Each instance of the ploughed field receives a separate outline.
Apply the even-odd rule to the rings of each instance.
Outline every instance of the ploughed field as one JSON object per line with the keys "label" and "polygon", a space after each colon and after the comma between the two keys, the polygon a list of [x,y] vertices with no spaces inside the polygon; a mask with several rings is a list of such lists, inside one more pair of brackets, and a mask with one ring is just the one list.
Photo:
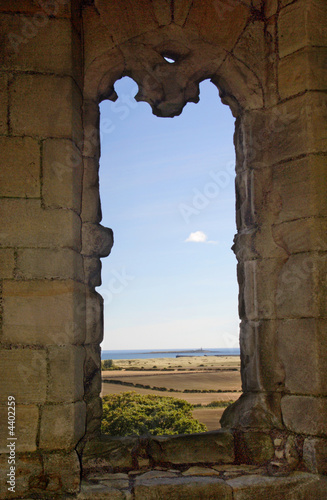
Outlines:
{"label": "ploughed field", "polygon": [[207,425],[209,431],[220,427],[219,421],[225,408],[206,408],[205,406],[215,401],[234,401],[238,399],[241,393],[240,360],[238,356],[229,356],[217,357],[213,356],[196,357],[151,359],[141,360],[120,360],[114,361],[115,366],[123,369],[102,371],[102,396],[129,391],[134,391],[140,394],[155,394],[165,396],[170,396],[185,400],[193,405],[204,405],[194,409],[193,414],[199,421]]}

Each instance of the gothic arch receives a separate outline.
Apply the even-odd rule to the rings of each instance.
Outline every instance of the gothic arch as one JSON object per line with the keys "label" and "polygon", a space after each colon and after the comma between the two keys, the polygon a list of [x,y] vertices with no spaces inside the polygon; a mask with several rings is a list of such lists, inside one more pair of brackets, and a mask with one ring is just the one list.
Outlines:
{"label": "gothic arch", "polygon": [[[84,118],[84,197],[85,201],[82,205],[82,214],[90,211],[88,190],[95,192],[94,181],[97,177],[99,153],[99,102],[104,99],[116,100],[117,96],[114,90],[114,82],[124,76],[130,76],[138,84],[139,90],[135,98],[149,103],[155,116],[170,117],[180,114],[187,102],[199,102],[199,82],[209,78],[217,86],[222,101],[230,106],[232,112],[237,118],[236,124],[235,141],[237,148],[237,170],[243,171],[244,154],[241,134],[243,117],[252,112],[265,110],[265,94],[264,83],[266,76],[263,52],[264,48],[264,23],[255,9],[236,3],[228,4],[220,11],[223,6],[220,2],[214,4],[215,8],[209,12],[213,17],[210,21],[216,26],[226,26],[230,30],[213,43],[212,33],[202,33],[191,24],[190,28],[175,23],[172,19],[172,13],[167,17],[165,25],[149,26],[143,23],[137,34],[128,33],[115,43],[108,32],[111,21],[105,2],[96,2],[95,8],[86,6],[85,17],[93,22],[89,37],[85,33]],[[248,201],[250,193],[239,188],[237,203],[241,210]],[[93,224],[98,224],[99,218],[92,220],[85,216],[83,225],[88,229]],[[87,270],[91,276],[95,268],[99,269],[93,256],[93,264]],[[94,200],[96,204],[93,213],[99,214],[99,199],[98,194]],[[204,6],[197,15],[209,15]],[[257,55],[253,62],[248,56],[253,53]],[[174,62],[170,63],[165,60],[165,56],[171,57]],[[95,43],[96,33],[103,39]],[[243,379],[247,378],[247,370],[243,369]],[[91,371],[93,378],[101,376]],[[191,12],[185,11],[183,16],[188,16]],[[94,356],[94,345],[90,357]],[[136,19],[136,29],[140,28]],[[235,22],[236,11],[239,16]],[[89,177],[93,181],[88,185]],[[248,384],[244,381],[245,389]]]}

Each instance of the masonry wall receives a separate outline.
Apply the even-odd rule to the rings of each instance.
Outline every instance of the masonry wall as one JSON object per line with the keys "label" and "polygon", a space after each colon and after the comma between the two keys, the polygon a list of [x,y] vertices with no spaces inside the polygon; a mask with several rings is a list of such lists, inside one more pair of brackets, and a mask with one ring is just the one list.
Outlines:
{"label": "masonry wall", "polygon": [[1,403],[1,498],[7,492],[6,475],[8,471],[7,456],[7,396],[14,396],[16,403],[17,470],[16,493],[19,497],[29,491],[75,491],[79,488],[80,466],[75,447],[85,431],[86,406],[84,401],[85,323],[85,292],[83,262],[81,254],[81,207],[82,173],[81,150],[83,138],[81,113],[83,81],[80,16],[76,4],[59,0],[54,2],[21,1],[0,3],[1,69],[0,77],[1,87],[0,137],[1,147],[1,291],[2,317],[0,365]]}
{"label": "masonry wall", "polygon": [[[210,1],[145,1],[89,2],[67,1],[0,1],[1,68],[0,73],[0,139],[1,149],[0,198],[1,213],[0,258],[1,293],[0,410],[1,423],[7,420],[7,396],[15,396],[17,412],[17,497],[79,491],[80,457],[85,442],[99,438],[101,413],[100,345],[102,338],[102,299],[94,289],[100,282],[100,258],[109,254],[113,242],[112,231],[102,227],[98,186],[99,134],[98,102],[104,98],[115,99],[113,85],[121,76],[129,75],[139,84],[138,100],[148,101],[158,116],[172,116],[181,112],[186,102],[198,100],[198,82],[210,77],[237,118],[235,136],[236,157],[237,228],[234,249],[238,260],[239,300],[243,396],[223,416],[222,425],[239,435],[276,431],[301,437],[306,466],[311,472],[325,472],[327,420],[326,266],[326,198],[327,176],[326,103],[327,5],[324,0]],[[6,496],[7,426],[0,424],[1,499]],[[175,55],[176,64],[165,63],[163,54]]]}

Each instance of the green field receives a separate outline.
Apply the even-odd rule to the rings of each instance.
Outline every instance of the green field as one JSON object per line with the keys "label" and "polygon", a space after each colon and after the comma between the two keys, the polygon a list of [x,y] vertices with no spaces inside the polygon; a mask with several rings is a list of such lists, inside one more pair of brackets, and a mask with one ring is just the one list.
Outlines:
{"label": "green field", "polygon": [[102,388],[102,395],[116,394],[133,390],[139,394],[153,394],[171,396],[182,399],[194,405],[203,405],[203,407],[193,409],[193,416],[207,426],[210,431],[220,427],[219,421],[225,408],[206,408],[205,406],[214,401],[228,402],[237,400],[241,393],[240,364],[239,357],[234,356],[214,357],[175,358],[163,358],[147,360],[129,360],[115,361],[114,364],[121,369],[102,372],[103,383]]}

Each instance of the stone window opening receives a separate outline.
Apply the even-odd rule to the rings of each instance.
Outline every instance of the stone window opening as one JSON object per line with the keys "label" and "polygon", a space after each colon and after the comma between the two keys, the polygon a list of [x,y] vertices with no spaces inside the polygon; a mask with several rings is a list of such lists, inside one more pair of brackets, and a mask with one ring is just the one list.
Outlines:
{"label": "stone window opening", "polygon": [[[124,142],[130,151],[136,149],[133,162],[142,166],[137,168],[138,175],[153,177],[163,175],[162,171],[170,171],[168,166],[174,162],[173,153],[180,156],[179,165],[176,159],[174,168],[181,171],[178,177],[184,177],[182,181],[173,177],[169,184],[161,189],[169,196],[169,190],[175,189],[174,184],[186,184],[185,188],[180,190],[180,194],[171,201],[169,210],[173,212],[172,222],[176,218],[180,223],[175,223],[173,230],[166,222],[167,218],[159,217],[159,225],[170,240],[169,232],[178,230],[177,236],[184,246],[185,258],[190,259],[191,246],[195,261],[189,271],[196,281],[200,279],[200,268],[199,259],[206,259],[204,251],[206,247],[210,260],[217,259],[210,272],[207,265],[202,264],[204,279],[209,279],[210,273],[216,277],[216,283],[209,286],[215,300],[208,297],[209,293],[199,284],[197,292],[190,294],[189,301],[200,301],[199,309],[205,307],[216,320],[207,326],[198,324],[198,332],[203,328],[209,328],[212,334],[214,328],[217,334],[215,340],[211,339],[211,344],[207,346],[199,334],[198,344],[193,348],[208,347],[235,347],[239,346],[238,331],[238,316],[236,302],[237,293],[236,276],[236,264],[231,248],[235,230],[235,216],[234,183],[235,171],[234,148],[232,143],[233,121],[228,109],[217,101],[218,97],[216,88],[208,82],[203,82],[200,104],[182,112],[188,116],[176,118],[176,122],[169,121],[157,130],[156,135],[164,134],[165,142],[162,148],[160,141],[154,144],[145,142],[152,140],[146,137],[157,124],[157,116],[149,121],[150,111],[146,104],[141,105],[141,112],[136,116],[136,103],[133,99],[137,89],[136,82],[130,79],[130,88],[125,80],[125,87],[123,80],[116,82],[114,87],[120,97],[114,104],[109,101],[101,104],[101,112],[100,135],[102,139],[102,157],[100,161],[100,187],[102,203],[104,223],[113,227],[115,238],[115,245],[110,256],[102,263],[102,274],[107,268],[108,284],[102,278],[103,286],[97,291],[103,295],[105,310],[105,320],[110,328],[110,319],[113,315],[113,328],[117,328],[118,320],[114,308],[118,297],[120,312],[122,302],[127,293],[126,312],[131,305],[132,315],[134,306],[128,297],[129,293],[136,293],[138,279],[134,277],[148,272],[146,267],[136,270],[133,256],[135,252],[148,252],[146,247],[152,244],[143,235],[142,250],[138,242],[130,255],[131,264],[126,260],[127,252],[123,242],[117,241],[116,230],[120,223],[119,215],[115,213],[120,210],[125,211],[116,194],[115,183],[120,186],[121,196],[124,196],[124,186],[119,176],[113,173],[113,169],[127,169],[131,178],[137,180],[128,160],[124,160],[122,149]],[[158,291],[151,294],[160,297],[164,308],[168,311],[164,314],[173,316],[172,299],[168,300],[169,293],[175,297],[174,288],[182,288],[177,278],[171,277],[171,286],[169,291],[163,277],[157,287]],[[109,282],[112,277],[110,269],[114,269],[115,276],[123,267],[125,273],[133,277],[131,281],[112,291]],[[141,121],[139,129],[145,121],[153,124],[148,128],[142,126],[142,135],[138,142],[128,138],[135,133],[136,118]],[[150,171],[146,170],[146,163],[149,159],[145,152],[146,148],[152,150],[154,166],[160,157],[162,165],[158,168],[150,167]],[[126,227],[126,222],[122,221],[126,234],[118,232],[120,240],[128,239],[136,233],[133,227]],[[149,184],[148,191],[152,189],[157,203],[165,203],[164,197],[154,184]],[[183,141],[171,151],[173,135],[179,133],[186,137]],[[158,266],[167,266],[167,274],[171,273],[169,266],[177,268],[173,260],[168,262],[168,258],[157,262]],[[226,400],[225,394],[213,393],[207,403],[219,399]],[[209,227],[209,236],[200,231],[195,231],[201,224]],[[176,307],[179,303],[186,309],[184,297],[176,295]],[[219,296],[219,291],[222,287],[226,288],[228,300]],[[137,143],[145,141],[143,155],[138,149]],[[138,206],[129,203],[132,216],[138,210]],[[113,252],[120,252],[124,254],[125,261],[121,261]],[[219,421],[222,411],[210,410],[217,413],[217,424],[215,428],[219,428]],[[221,324],[220,317],[227,315],[227,327]],[[146,305],[149,301],[141,287],[141,293]],[[144,340],[142,345],[133,348],[156,348],[152,345],[144,346]],[[187,395],[175,393],[174,397],[185,399]],[[142,190],[140,196],[147,197],[150,193]],[[110,336],[110,330],[105,337],[107,347]],[[184,154],[188,156],[190,165],[185,164]],[[127,133],[122,134],[118,129],[127,128]],[[135,387],[124,387],[125,391],[135,390]],[[115,146],[115,140],[121,145],[119,151]],[[151,311],[144,306],[144,316]],[[192,140],[196,140],[196,146],[190,148]],[[171,396],[170,392],[162,392],[162,396]],[[191,329],[191,338],[193,343],[195,334]],[[217,390],[225,390],[227,387],[217,386]],[[230,371],[227,375],[232,379],[234,372]],[[194,238],[199,233],[204,240]],[[129,196],[130,188],[126,186],[127,191],[125,196]],[[230,393],[231,400],[235,400],[235,394]],[[180,344],[180,349],[187,348],[187,339],[184,347]],[[230,147],[224,146],[228,141],[229,133]],[[214,423],[210,422],[209,430],[213,428]],[[163,348],[172,349],[167,343]],[[193,128],[187,124],[193,120]],[[192,315],[192,311],[188,305],[188,313]],[[101,189],[102,182],[108,187]],[[230,201],[219,201],[228,197]],[[162,253],[162,246],[156,250]],[[195,139],[196,135],[201,135],[200,139]],[[164,291],[158,292],[163,285]],[[106,299],[108,299],[108,305],[106,310]],[[203,111],[197,108],[202,105]],[[111,386],[105,383],[104,388]],[[207,298],[207,306],[203,305]],[[108,202],[110,197],[115,200]],[[127,289],[130,285],[132,292]],[[232,229],[225,229],[226,225]],[[199,257],[195,255],[197,249]],[[168,134],[173,134],[170,139]],[[152,260],[149,253],[148,259]],[[225,266],[222,259],[226,260]],[[170,148],[166,148],[170,142]],[[214,219],[216,223],[210,223]],[[118,335],[114,333],[114,338]]]}

